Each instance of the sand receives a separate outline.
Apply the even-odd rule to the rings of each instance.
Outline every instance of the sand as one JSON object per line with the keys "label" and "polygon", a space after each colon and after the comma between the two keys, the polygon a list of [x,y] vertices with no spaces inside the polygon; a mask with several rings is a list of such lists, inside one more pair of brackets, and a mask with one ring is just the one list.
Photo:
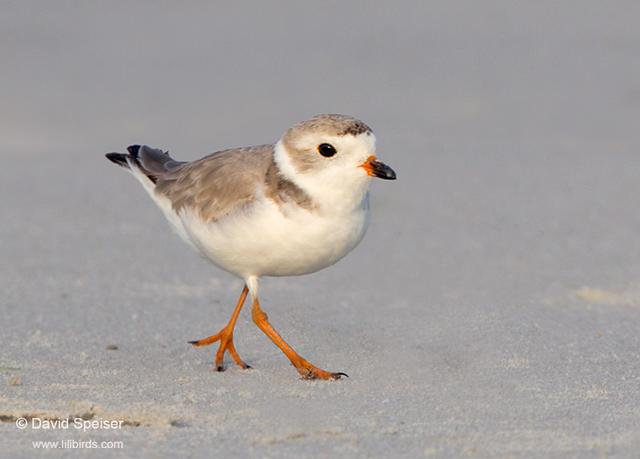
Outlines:
{"label": "sand", "polygon": [[[154,457],[637,457],[640,446],[640,179],[640,59],[640,10],[634,2],[455,2],[313,4],[280,1],[268,5],[129,2],[99,4],[63,2],[5,2],[0,17],[0,159],[0,326],[0,457],[34,457],[33,441],[120,442],[122,447],[49,449],[49,456]],[[347,372],[351,378],[335,382],[303,382],[277,348],[253,325],[248,310],[242,311],[235,337],[239,353],[254,369],[213,372],[214,348],[193,349],[186,342],[215,332],[228,320],[242,283],[199,258],[176,237],[135,180],[102,157],[136,142],[168,149],[179,159],[194,159],[217,149],[273,141],[293,122],[321,112],[342,112],[363,118],[377,133],[380,157],[398,172],[397,182],[375,182],[372,187],[373,222],[364,242],[348,257],[326,271],[299,278],[265,279],[262,303],[276,329],[303,355],[324,369]],[[73,420],[120,422],[120,428],[75,429]],[[69,428],[34,428],[35,423],[67,421]],[[22,416],[29,423],[24,430],[15,426]]]}

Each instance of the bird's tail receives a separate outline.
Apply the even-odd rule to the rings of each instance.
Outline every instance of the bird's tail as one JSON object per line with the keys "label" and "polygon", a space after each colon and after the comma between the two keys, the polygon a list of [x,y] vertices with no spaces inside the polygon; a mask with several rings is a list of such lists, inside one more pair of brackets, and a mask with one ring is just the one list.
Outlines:
{"label": "bird's tail", "polygon": [[135,175],[137,171],[142,174],[155,184],[159,178],[178,169],[185,162],[176,161],[166,152],[143,145],[132,145],[127,148],[128,153],[106,153],[107,159],[120,166],[130,170]]}

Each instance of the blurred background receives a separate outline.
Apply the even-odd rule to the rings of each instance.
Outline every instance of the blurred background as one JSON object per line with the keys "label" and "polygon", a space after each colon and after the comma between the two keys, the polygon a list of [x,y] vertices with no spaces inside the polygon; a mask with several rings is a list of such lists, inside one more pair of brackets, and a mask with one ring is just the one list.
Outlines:
{"label": "blurred background", "polygon": [[[628,1],[510,2],[506,1],[342,2],[3,1],[0,6],[0,245],[0,309],[3,331],[0,366],[24,384],[0,388],[7,410],[59,410],[76,400],[92,400],[106,412],[125,413],[133,399],[146,410],[162,409],[191,426],[155,442],[167,451],[202,450],[214,441],[224,453],[277,455],[311,454],[318,448],[361,456],[493,454],[633,454],[639,446],[640,215],[636,201],[640,191],[640,3]],[[105,160],[103,154],[138,142],[169,150],[175,158],[191,160],[223,148],[274,142],[289,125],[319,113],[345,113],[362,119],[377,132],[378,156],[398,172],[397,182],[373,183],[373,224],[361,247],[334,268],[299,279],[276,279],[265,282],[265,307],[283,335],[320,366],[351,373],[350,385],[310,385],[299,381],[275,348],[253,328],[246,310],[239,326],[240,353],[258,370],[248,377],[229,371],[222,380],[208,371],[213,352],[187,349],[183,342],[213,333],[225,322],[241,283],[197,259],[173,234],[135,180]],[[213,405],[224,416],[214,432],[201,425]],[[146,432],[131,436],[129,446],[144,449],[151,443]],[[241,387],[254,412],[241,412],[245,405],[229,395]],[[28,451],[16,437],[5,437],[13,453]],[[128,353],[104,351],[113,342]],[[183,393],[172,388],[179,382],[192,385]],[[126,384],[132,377],[139,391]]]}

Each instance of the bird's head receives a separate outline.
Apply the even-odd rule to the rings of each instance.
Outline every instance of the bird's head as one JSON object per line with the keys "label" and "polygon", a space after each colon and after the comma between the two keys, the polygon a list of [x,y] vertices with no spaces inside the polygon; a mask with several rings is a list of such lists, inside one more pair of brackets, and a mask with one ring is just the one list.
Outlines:
{"label": "bird's head", "polygon": [[[282,172],[291,180],[312,196],[317,201],[331,201],[341,200],[348,205],[347,201],[362,200],[372,176],[388,180],[395,180],[396,174],[390,167],[377,160],[375,153],[375,137],[372,130],[362,121],[345,115],[326,114],[319,115],[295,125],[286,131],[276,146],[276,160]],[[338,204],[333,201],[325,204]]]}

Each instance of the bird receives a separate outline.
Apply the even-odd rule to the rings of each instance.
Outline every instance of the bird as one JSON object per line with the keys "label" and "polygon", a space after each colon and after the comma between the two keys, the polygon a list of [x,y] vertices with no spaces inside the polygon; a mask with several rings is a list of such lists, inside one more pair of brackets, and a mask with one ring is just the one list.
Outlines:
{"label": "bird", "polygon": [[140,183],[160,209],[180,238],[216,266],[235,275],[245,282],[228,324],[212,336],[188,342],[197,347],[219,343],[213,368],[223,372],[225,352],[243,369],[251,368],[239,355],[234,344],[234,327],[248,295],[251,299],[253,321],[287,357],[303,379],[337,380],[348,374],[323,370],[299,355],[272,326],[259,301],[260,279],[264,277],[295,276],[310,274],[335,264],[359,244],[365,234],[370,220],[369,187],[372,177],[395,181],[396,171],[376,158],[376,137],[368,125],[354,117],[338,114],[322,114],[294,124],[275,143],[221,150],[191,162],[174,160],[166,151],[145,145],[130,145],[125,153],[109,153],[105,156],[114,163],[128,170]]}

